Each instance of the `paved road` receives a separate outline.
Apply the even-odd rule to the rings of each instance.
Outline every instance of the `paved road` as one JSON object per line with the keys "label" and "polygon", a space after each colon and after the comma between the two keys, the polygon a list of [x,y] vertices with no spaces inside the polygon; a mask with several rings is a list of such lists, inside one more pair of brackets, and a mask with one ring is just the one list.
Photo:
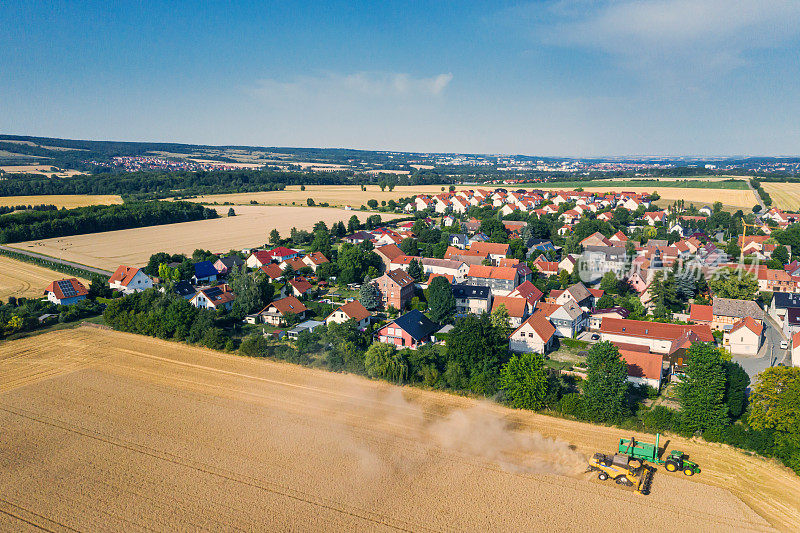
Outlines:
{"label": "paved road", "polygon": [[25,255],[34,258],[42,259],[68,266],[78,268],[104,276],[111,276],[112,272],[64,260],[54,257],[25,250],[0,245],[0,249]]}
{"label": "paved road", "polygon": [[766,206],[762,200],[760,195],[752,186],[749,178],[745,177],[745,180],[750,190],[754,195],[757,199],[758,203],[761,207],[760,213],[765,213],[767,209]]}

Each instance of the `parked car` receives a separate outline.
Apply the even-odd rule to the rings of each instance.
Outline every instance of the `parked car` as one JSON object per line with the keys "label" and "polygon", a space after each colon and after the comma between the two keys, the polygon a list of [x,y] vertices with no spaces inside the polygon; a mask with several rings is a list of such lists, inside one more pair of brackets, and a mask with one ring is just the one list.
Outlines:
{"label": "parked car", "polygon": [[594,341],[599,340],[600,337],[598,333],[597,335],[596,333],[591,335],[590,339]]}
{"label": "parked car", "polygon": [[788,347],[788,341],[784,341],[786,340],[782,341],[781,340],[780,347],[782,349],[787,349]]}

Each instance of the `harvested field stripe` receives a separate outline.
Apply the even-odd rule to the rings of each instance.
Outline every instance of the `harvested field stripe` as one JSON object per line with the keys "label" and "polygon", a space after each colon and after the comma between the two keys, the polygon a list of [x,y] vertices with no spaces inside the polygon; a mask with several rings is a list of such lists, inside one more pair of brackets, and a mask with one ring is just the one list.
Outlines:
{"label": "harvested field stripe", "polygon": [[[62,531],[69,531],[79,533],[80,531],[40,515],[30,510],[15,504],[4,499],[0,498],[0,513],[4,514],[40,530],[55,533]],[[45,522],[51,527],[46,527],[42,524],[35,521],[37,519]]]}

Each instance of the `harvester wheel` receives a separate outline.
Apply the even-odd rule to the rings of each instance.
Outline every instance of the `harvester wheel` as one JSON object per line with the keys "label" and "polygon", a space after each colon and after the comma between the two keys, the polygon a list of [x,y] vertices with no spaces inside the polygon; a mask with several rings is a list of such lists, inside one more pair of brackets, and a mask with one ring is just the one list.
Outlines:
{"label": "harvester wheel", "polygon": [[694,470],[690,468],[687,468],[683,471],[686,476],[691,476],[694,474]]}
{"label": "harvester wheel", "polygon": [[598,479],[602,481],[604,481],[608,479],[608,474],[604,472],[600,472],[598,475]]}
{"label": "harvester wheel", "polygon": [[665,464],[665,468],[667,471],[674,472],[678,470],[677,464],[672,461],[667,461]]}
{"label": "harvester wheel", "polygon": [[625,475],[621,475],[617,477],[616,476],[615,480],[617,484],[622,485],[630,485],[629,481]]}

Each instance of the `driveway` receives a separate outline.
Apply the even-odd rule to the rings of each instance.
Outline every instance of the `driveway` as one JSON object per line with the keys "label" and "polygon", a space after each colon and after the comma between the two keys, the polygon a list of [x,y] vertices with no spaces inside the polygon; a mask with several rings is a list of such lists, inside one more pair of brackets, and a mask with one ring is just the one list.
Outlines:
{"label": "driveway", "polygon": [[780,349],[780,344],[785,338],[775,322],[767,315],[764,321],[765,331],[765,340],[757,357],[741,356],[732,357],[733,361],[741,365],[748,374],[752,384],[756,379],[757,375],[764,370],[779,363],[784,362],[788,354],[788,350]]}

